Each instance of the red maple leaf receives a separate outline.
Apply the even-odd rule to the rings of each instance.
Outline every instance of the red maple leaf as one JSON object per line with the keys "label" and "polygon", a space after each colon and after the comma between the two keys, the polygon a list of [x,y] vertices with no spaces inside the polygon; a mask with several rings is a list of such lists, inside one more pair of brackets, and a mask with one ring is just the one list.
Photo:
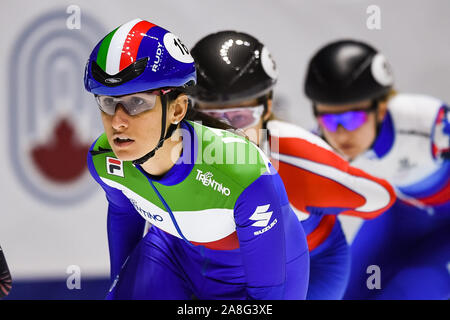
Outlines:
{"label": "red maple leaf", "polygon": [[44,144],[35,146],[31,152],[34,162],[42,174],[51,181],[62,183],[69,182],[78,178],[87,169],[86,158],[90,146],[80,143],[74,134],[75,131],[69,120],[63,119],[56,124],[49,142]]}

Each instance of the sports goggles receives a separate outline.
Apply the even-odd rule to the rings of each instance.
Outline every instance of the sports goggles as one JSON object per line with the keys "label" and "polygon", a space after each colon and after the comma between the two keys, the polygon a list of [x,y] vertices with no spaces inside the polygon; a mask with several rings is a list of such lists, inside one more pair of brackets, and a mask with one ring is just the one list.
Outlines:
{"label": "sports goggles", "polygon": [[367,122],[368,118],[368,113],[374,111],[378,106],[377,101],[374,101],[370,108],[365,109],[351,110],[341,113],[323,113],[315,112],[315,114],[318,119],[319,123],[329,131],[331,132],[335,132],[340,124],[348,131],[353,131],[357,129]]}
{"label": "sports goggles", "polygon": [[168,90],[163,90],[148,92],[135,93],[128,95],[120,96],[116,96],[96,95],[96,100],[100,110],[104,112],[109,115],[113,116],[115,113],[117,105],[120,103],[129,115],[136,115],[154,108],[156,104],[156,97],[163,95],[171,91],[170,89]]}
{"label": "sports goggles", "polygon": [[201,111],[206,114],[224,122],[238,129],[243,129],[254,126],[259,122],[264,111],[264,105],[257,105],[259,106],[243,107],[223,109],[202,109]]}

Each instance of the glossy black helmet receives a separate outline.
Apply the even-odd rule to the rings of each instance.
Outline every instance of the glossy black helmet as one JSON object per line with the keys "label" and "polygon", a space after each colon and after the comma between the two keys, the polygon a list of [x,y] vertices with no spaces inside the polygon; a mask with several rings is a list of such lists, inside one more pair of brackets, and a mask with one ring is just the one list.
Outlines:
{"label": "glossy black helmet", "polygon": [[196,101],[213,104],[227,104],[260,97],[271,91],[277,80],[277,72],[275,63],[266,47],[254,37],[245,33],[233,31],[223,31],[208,35],[202,39],[192,48],[191,53],[195,61],[197,73],[197,84],[193,96]]}
{"label": "glossy black helmet", "polygon": [[317,52],[311,59],[307,70],[304,88],[306,96],[315,102],[332,105],[352,103],[364,100],[375,99],[385,96],[389,93],[393,85],[393,76],[391,68],[385,57],[372,47],[362,42],[351,40],[341,40],[326,45]]}

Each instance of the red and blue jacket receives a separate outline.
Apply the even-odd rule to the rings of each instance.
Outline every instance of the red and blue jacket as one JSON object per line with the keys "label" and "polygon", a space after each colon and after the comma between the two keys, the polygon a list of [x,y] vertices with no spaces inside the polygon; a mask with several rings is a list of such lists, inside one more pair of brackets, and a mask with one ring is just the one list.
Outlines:
{"label": "red and blue jacket", "polygon": [[270,135],[270,155],[272,163],[277,170],[283,181],[288,195],[289,201],[296,212],[304,227],[310,252],[325,242],[332,232],[338,214],[354,216],[366,219],[372,219],[378,216],[391,207],[396,200],[396,196],[393,188],[386,180],[374,177],[352,166],[345,160],[334,152],[330,146],[319,137],[295,125],[272,119],[267,125]]}

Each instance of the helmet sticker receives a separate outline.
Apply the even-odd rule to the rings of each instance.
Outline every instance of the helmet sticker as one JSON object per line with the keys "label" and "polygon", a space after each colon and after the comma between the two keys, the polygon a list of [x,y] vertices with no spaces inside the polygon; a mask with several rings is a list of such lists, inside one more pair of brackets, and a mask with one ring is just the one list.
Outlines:
{"label": "helmet sticker", "polygon": [[267,75],[273,79],[277,79],[278,73],[277,71],[275,62],[272,57],[268,49],[264,46],[261,53],[261,60],[262,66]]}
{"label": "helmet sticker", "polygon": [[385,57],[382,54],[378,53],[372,58],[371,71],[374,78],[379,84],[384,86],[388,86],[392,85],[394,80],[393,75],[392,69],[389,63]]}
{"label": "helmet sticker", "polygon": [[164,36],[163,42],[166,49],[173,58],[181,62],[186,63],[190,63],[194,62],[194,60],[186,46],[182,43],[180,39],[172,33],[168,32]]}

